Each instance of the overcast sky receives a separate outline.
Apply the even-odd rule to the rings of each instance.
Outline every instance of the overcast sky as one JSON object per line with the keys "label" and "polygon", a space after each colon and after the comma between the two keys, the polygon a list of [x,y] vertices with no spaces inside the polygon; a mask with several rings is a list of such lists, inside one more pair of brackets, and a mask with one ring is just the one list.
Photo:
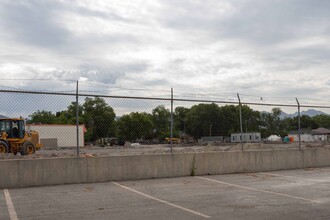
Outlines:
{"label": "overcast sky", "polygon": [[[328,99],[330,86],[330,1],[326,0],[212,0],[136,0],[132,1],[120,0],[28,0],[0,0],[0,79],[34,79],[47,78],[57,80],[78,80],[103,84],[110,87],[155,89],[164,90],[171,88],[188,93],[216,94],[239,93],[259,97],[298,97],[324,100]],[[67,83],[62,81],[50,82],[19,81],[0,81],[0,85],[39,89],[67,89]]]}

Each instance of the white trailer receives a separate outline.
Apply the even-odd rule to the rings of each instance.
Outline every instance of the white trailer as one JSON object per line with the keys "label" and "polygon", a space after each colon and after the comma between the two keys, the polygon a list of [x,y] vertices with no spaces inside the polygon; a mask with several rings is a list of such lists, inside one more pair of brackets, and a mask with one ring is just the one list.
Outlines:
{"label": "white trailer", "polygon": [[[69,147],[76,147],[77,145],[77,130],[76,125],[49,124],[30,124],[26,126],[28,131],[29,130],[33,130],[38,132],[40,137],[40,141],[44,146],[46,148]],[[79,125],[78,131],[79,137],[79,146],[82,147],[84,146],[84,134],[86,130],[85,126],[83,125]]]}
{"label": "white trailer", "polygon": [[[251,132],[249,133],[243,133],[242,136],[242,142],[261,142],[261,133],[259,132]],[[231,136],[231,142],[233,143],[237,143],[241,142],[241,133],[232,133]]]}

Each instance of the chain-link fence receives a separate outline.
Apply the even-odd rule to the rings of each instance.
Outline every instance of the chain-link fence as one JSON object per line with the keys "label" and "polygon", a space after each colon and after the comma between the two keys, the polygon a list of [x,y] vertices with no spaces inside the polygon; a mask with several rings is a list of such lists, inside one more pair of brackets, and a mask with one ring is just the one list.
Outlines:
{"label": "chain-link fence", "polygon": [[[327,115],[323,116],[307,117],[301,116],[301,112],[311,108],[320,109],[330,109],[326,101],[298,99],[278,99],[266,97],[258,97],[236,94],[209,95],[205,94],[196,95],[184,93],[175,93],[170,89],[157,96],[150,90],[142,95],[142,90],[125,90],[125,95],[108,95],[103,93],[78,89],[78,82],[76,87],[72,86],[71,92],[43,92],[39,91],[10,89],[0,90],[2,101],[0,112],[1,117],[1,140],[0,145],[1,159],[22,158],[25,153],[30,158],[66,157],[82,156],[87,157],[111,155],[124,155],[174,153],[263,149],[301,148],[311,146],[326,146],[330,132],[330,120]],[[293,109],[299,113],[290,117],[282,116],[278,108]],[[16,136],[10,133],[15,128],[20,131]],[[31,146],[37,149],[36,153]]]}

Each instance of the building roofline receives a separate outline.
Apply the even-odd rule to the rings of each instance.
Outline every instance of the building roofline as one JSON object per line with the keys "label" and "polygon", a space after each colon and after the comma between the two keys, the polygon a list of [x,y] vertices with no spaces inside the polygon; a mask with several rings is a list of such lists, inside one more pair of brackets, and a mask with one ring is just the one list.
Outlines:
{"label": "building roofline", "polygon": [[[74,124],[26,124],[26,126],[55,126],[53,127],[58,126],[77,126]],[[79,126],[84,126],[85,128],[85,124],[79,124]]]}

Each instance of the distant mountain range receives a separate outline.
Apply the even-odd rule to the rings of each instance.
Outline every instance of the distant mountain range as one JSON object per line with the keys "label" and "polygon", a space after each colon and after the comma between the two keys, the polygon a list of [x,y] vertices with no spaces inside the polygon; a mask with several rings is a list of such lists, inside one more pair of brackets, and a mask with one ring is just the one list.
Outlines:
{"label": "distant mountain range", "polygon": [[[326,113],[324,113],[324,112],[313,109],[309,109],[306,111],[301,111],[300,114],[302,115],[306,115],[312,117],[316,116],[317,115],[330,115]],[[282,112],[280,116],[281,119],[290,117],[291,118],[298,116],[298,112],[292,113],[294,114],[290,114],[283,112]]]}

